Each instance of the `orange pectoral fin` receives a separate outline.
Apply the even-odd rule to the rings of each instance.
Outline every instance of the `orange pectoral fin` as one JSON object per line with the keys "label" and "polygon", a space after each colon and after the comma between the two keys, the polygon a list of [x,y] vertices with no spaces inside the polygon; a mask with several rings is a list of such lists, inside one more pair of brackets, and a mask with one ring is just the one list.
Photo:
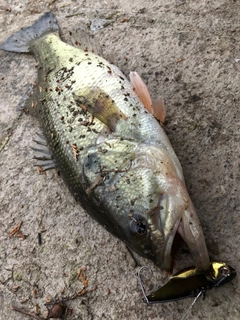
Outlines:
{"label": "orange pectoral fin", "polygon": [[159,120],[161,124],[163,123],[165,119],[166,111],[164,103],[162,98],[159,98],[154,101],[153,102],[151,98],[148,90],[147,87],[137,72],[130,72],[130,82],[131,80],[132,87],[139,99],[147,110],[152,114]]}

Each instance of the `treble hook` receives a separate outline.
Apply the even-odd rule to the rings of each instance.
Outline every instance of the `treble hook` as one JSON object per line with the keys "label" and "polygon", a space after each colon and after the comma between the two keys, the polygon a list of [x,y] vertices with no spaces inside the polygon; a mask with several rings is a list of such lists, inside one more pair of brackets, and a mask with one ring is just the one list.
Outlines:
{"label": "treble hook", "polygon": [[140,287],[142,291],[144,297],[143,300],[148,306],[150,303],[146,295],[144,287],[142,281],[141,276],[141,272],[145,269],[149,269],[151,271],[151,275],[153,274],[152,269],[148,266],[145,266],[141,267],[139,271],[137,273],[137,278],[140,285]]}

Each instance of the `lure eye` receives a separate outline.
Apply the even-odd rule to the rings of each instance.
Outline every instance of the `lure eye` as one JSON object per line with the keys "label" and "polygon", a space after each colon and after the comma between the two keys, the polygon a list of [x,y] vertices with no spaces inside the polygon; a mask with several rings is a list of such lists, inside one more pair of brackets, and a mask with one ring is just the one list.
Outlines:
{"label": "lure eye", "polygon": [[230,275],[230,271],[228,267],[226,266],[224,266],[220,268],[220,272],[222,276],[226,277]]}
{"label": "lure eye", "polygon": [[137,235],[141,237],[146,236],[147,232],[147,222],[143,219],[142,218],[137,216],[133,216],[131,221],[130,224],[130,230],[132,233]]}

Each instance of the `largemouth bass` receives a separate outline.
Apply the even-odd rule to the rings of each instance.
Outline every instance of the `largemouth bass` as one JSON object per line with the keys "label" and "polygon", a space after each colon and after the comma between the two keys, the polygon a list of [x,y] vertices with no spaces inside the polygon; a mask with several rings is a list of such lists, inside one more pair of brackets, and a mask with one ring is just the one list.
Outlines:
{"label": "largemouth bass", "polygon": [[59,29],[55,16],[51,13],[46,13],[31,26],[17,32],[4,42],[0,48],[7,51],[32,53],[38,62],[38,80],[29,111],[39,119],[42,131],[57,167],[72,194],[88,213],[108,230],[141,256],[151,260],[162,269],[170,270],[172,266],[171,248],[177,231],[186,243],[194,258],[197,271],[208,270],[210,262],[202,229],[195,210],[186,188],[180,163],[164,131],[155,118],[142,104],[127,78],[118,68],[94,53],[80,49],[65,43],[59,38]]}

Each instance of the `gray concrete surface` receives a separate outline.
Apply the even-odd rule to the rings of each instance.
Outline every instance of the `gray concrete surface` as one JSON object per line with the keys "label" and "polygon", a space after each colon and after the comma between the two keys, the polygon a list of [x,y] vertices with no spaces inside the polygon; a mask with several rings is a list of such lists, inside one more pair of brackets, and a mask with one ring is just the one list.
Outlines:
{"label": "gray concrete surface", "polygon": [[[109,25],[96,34],[105,58],[120,67],[125,74],[136,69],[146,82],[153,97],[163,95],[167,109],[166,130],[183,166],[187,185],[202,224],[211,258],[229,263],[240,273],[240,237],[239,233],[240,225],[240,171],[240,111],[239,77],[240,65],[240,20],[239,1],[216,0],[208,1],[183,0],[169,1],[163,0],[103,1],[45,0],[33,2],[29,0],[15,1],[9,0],[0,4],[0,43],[19,28],[32,24],[43,12],[51,10],[56,14],[66,40],[68,31],[80,22],[89,23],[96,18],[111,20]],[[30,147],[39,123],[30,116],[17,114],[16,107],[27,88],[36,78],[35,60],[30,55],[1,52],[0,62],[0,208],[0,320],[17,320],[30,318],[10,310],[11,303],[35,311],[38,303],[42,316],[46,314],[45,300],[71,296],[84,286],[76,274],[81,267],[85,267],[90,289],[97,289],[67,303],[74,311],[67,319],[152,319],[181,319],[191,303],[189,300],[148,307],[141,302],[142,296],[135,276],[139,266],[148,263],[140,258],[136,264],[123,244],[109,234],[89,217],[74,200],[55,171],[40,176],[34,166],[33,153]],[[221,288],[209,292],[205,300],[199,299],[185,319],[240,319],[240,290],[237,277],[233,282]],[[185,246],[176,251],[175,271],[192,264],[192,259]],[[150,264],[154,273],[149,283],[148,290],[167,282],[168,276]],[[21,232],[28,236],[24,240],[16,236],[9,237],[9,232],[22,221]],[[37,235],[42,230],[46,230],[42,234],[42,245],[39,247]]]}

